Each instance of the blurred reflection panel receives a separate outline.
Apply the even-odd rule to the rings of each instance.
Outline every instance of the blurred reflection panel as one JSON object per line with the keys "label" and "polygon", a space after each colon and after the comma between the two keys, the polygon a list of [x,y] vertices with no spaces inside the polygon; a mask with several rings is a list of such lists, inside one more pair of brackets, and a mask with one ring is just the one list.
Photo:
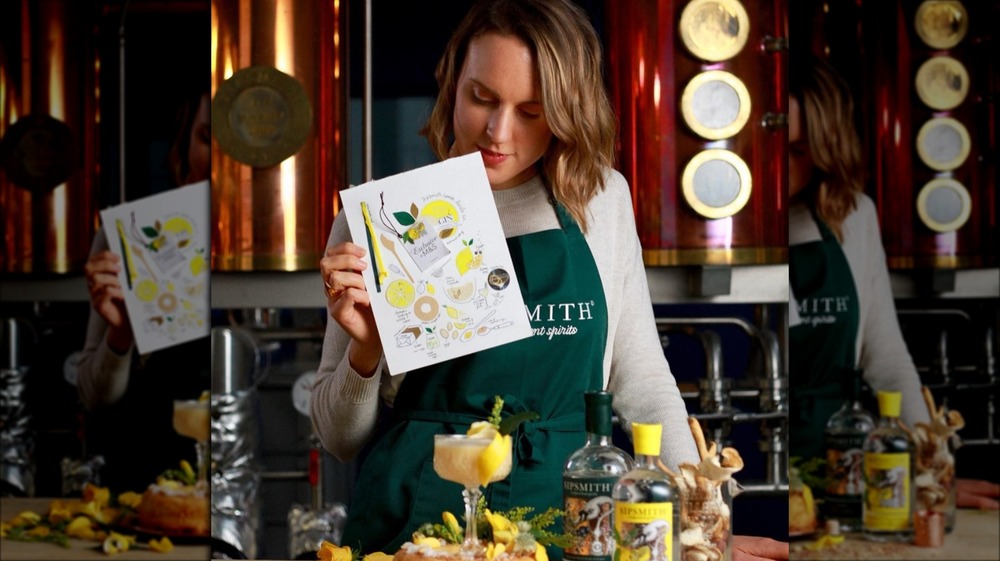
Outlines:
{"label": "blurred reflection panel", "polygon": [[787,259],[786,160],[787,131],[783,123],[787,110],[785,64],[787,52],[785,0],[631,0],[606,3],[608,64],[612,96],[620,127],[619,168],[631,185],[638,229],[647,265],[732,264],[784,263]]}
{"label": "blurred reflection panel", "polygon": [[347,10],[345,1],[214,0],[212,5],[213,143],[213,269],[219,271],[292,270],[315,269],[325,248],[327,237],[339,204],[338,191],[347,186]]}
{"label": "blurred reflection panel", "polygon": [[4,273],[80,273],[88,255],[96,224],[96,189],[98,184],[99,66],[92,5],[64,0],[4,2],[0,63],[0,204],[5,229],[0,268]]}
{"label": "blurred reflection panel", "polygon": [[927,268],[972,268],[997,265],[996,226],[996,103],[998,84],[991,22],[1000,15],[1000,3],[986,2],[929,0],[917,1],[871,1],[862,2],[857,34],[828,35],[829,51],[837,51],[845,42],[860,41],[864,88],[860,99],[869,148],[870,164],[888,263],[894,269]]}

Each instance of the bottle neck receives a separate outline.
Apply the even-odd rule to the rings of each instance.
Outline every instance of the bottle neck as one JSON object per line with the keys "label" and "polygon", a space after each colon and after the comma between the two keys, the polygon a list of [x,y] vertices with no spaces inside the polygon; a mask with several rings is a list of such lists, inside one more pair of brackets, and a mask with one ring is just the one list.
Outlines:
{"label": "bottle neck", "polygon": [[657,465],[658,455],[643,454],[636,451],[635,464],[636,468],[655,469],[659,469]]}
{"label": "bottle neck", "polygon": [[588,432],[586,438],[586,446],[600,446],[609,447],[613,444],[610,435],[593,432]]}

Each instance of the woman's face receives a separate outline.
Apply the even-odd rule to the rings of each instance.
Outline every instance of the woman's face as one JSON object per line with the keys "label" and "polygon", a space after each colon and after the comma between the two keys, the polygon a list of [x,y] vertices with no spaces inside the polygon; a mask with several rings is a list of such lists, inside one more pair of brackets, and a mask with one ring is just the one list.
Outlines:
{"label": "woman's face", "polygon": [[801,191],[810,181],[814,167],[808,143],[806,132],[803,127],[802,112],[798,100],[794,97],[789,97],[789,154],[788,158],[789,174],[789,198],[793,197]]}
{"label": "woman's face", "polygon": [[494,190],[508,189],[524,182],[537,174],[535,165],[548,149],[552,134],[543,112],[535,62],[530,49],[520,39],[495,33],[488,33],[470,41],[464,64],[458,79],[454,115],[455,145],[451,151],[452,155],[465,155],[477,151],[482,155],[490,184]]}
{"label": "woman's face", "polygon": [[202,96],[197,113],[192,124],[189,141],[188,162],[190,171],[186,183],[192,183],[208,179],[210,175],[211,163],[211,144],[210,101],[208,93]]}

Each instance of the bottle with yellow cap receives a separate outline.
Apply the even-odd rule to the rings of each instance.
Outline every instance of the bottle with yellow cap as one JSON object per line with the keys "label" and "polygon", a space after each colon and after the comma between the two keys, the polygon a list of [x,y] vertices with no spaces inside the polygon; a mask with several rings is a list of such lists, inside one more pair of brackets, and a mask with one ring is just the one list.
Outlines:
{"label": "bottle with yellow cap", "polygon": [[661,424],[632,423],[632,433],[636,466],[619,478],[612,491],[614,532],[617,545],[615,561],[665,560],[675,561],[680,559],[680,492],[671,476],[658,468],[657,461],[659,456],[662,430]]}
{"label": "bottle with yellow cap", "polygon": [[865,441],[863,467],[866,485],[862,507],[862,524],[864,536],[870,540],[908,542],[913,540],[913,511],[914,495],[913,478],[915,445],[907,431],[901,425],[899,419],[901,400],[901,392],[878,391],[877,395],[880,414],[878,425],[869,434]]}

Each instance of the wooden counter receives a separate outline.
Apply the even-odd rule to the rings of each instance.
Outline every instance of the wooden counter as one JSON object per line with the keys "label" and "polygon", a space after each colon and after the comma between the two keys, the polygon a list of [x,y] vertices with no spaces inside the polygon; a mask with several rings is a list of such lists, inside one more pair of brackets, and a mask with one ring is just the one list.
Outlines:
{"label": "wooden counter", "polygon": [[[130,550],[126,552],[113,555],[104,554],[100,549],[100,543],[92,541],[69,539],[71,548],[67,549],[53,543],[26,542],[3,539],[0,542],[0,556],[5,561],[38,560],[60,560],[71,559],[78,560],[95,559],[124,561],[125,560],[152,560],[163,561],[186,560],[208,560],[211,556],[210,547],[207,542],[203,545],[179,545],[175,543],[172,552],[162,553],[146,549]],[[21,512],[28,510],[45,515],[53,498],[3,498],[0,502],[0,520],[7,522]]]}
{"label": "wooden counter", "polygon": [[918,547],[911,544],[885,543],[867,541],[858,534],[849,534],[843,543],[816,551],[806,550],[805,546],[810,541],[792,542],[790,549],[790,559],[830,560],[873,559],[926,560],[1000,560],[1000,511],[958,509],[954,532],[946,535],[944,545],[939,548],[930,548]]}

